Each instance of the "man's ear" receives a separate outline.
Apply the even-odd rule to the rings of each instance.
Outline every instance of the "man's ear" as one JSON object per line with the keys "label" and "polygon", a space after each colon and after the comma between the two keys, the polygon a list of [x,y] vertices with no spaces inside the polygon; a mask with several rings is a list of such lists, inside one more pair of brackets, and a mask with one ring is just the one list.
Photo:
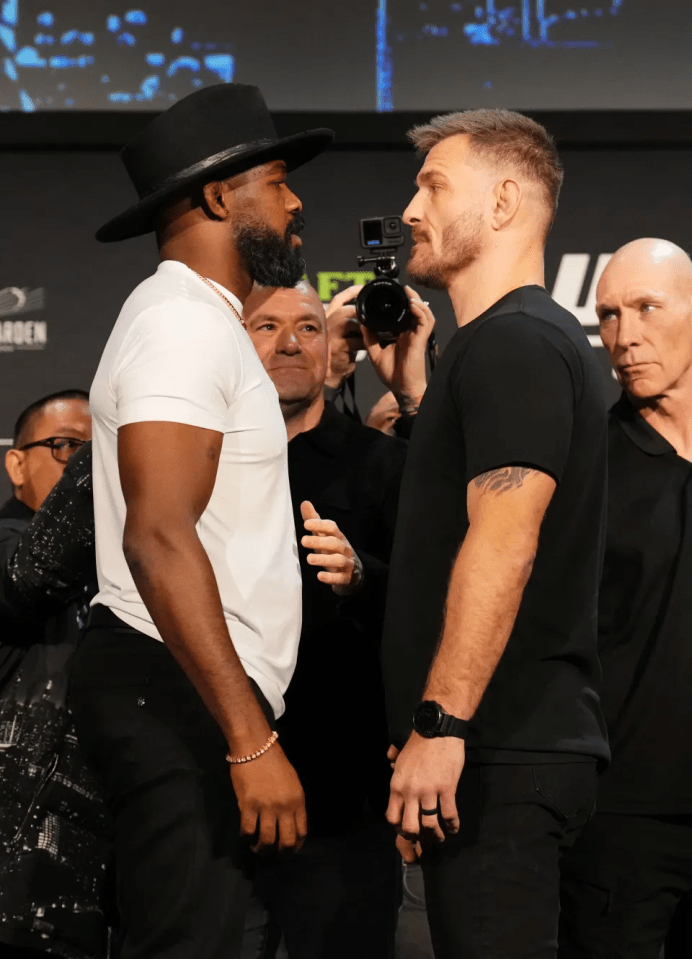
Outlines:
{"label": "man's ear", "polygon": [[229,197],[230,192],[227,187],[226,181],[213,181],[205,184],[202,188],[203,205],[210,218],[223,221],[228,219],[230,214]]}
{"label": "man's ear", "polygon": [[522,189],[518,182],[512,179],[506,179],[496,184],[494,191],[494,207],[491,222],[494,229],[500,230],[512,220],[520,206],[522,195]]}
{"label": "man's ear", "polygon": [[25,455],[22,451],[14,449],[9,449],[5,456],[5,468],[13,487],[18,488],[23,486],[26,478],[25,473]]}

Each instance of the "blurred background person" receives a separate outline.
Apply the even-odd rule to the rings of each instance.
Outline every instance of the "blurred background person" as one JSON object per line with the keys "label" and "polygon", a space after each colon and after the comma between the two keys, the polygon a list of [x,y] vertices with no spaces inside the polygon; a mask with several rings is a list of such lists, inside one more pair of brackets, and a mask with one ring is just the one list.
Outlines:
{"label": "blurred background person", "polygon": [[2,508],[4,518],[10,518],[11,513],[22,519],[30,519],[62,475],[69,456],[81,445],[91,438],[91,420],[88,403],[88,393],[81,390],[67,390],[55,393],[36,401],[20,414],[15,426],[12,446],[5,456],[5,467],[12,486],[13,496]]}
{"label": "blurred background person", "polygon": [[[383,959],[393,956],[395,927],[400,898],[400,868],[391,832],[384,818],[390,773],[386,758],[387,736],[379,655],[389,559],[406,447],[401,440],[385,437],[338,411],[323,395],[329,365],[326,314],[316,292],[305,282],[292,290],[254,288],[245,305],[244,320],[261,360],[277,389],[288,433],[289,477],[297,529],[305,531],[299,547],[303,587],[303,622],[296,671],[286,694],[286,713],[278,725],[286,753],[298,772],[306,794],[308,837],[299,856],[262,867],[257,887],[271,920],[260,945],[254,936],[245,943],[245,955],[274,956],[282,932],[290,959],[349,959],[354,955]],[[435,320],[417,296],[412,306],[419,323],[415,335],[424,345]],[[420,368],[407,374],[421,376]]]}
{"label": "blurred background person", "polygon": [[382,396],[373,406],[369,412],[365,421],[366,425],[379,430],[387,435],[396,435],[395,426],[401,415],[398,402],[393,394],[390,390]]}
{"label": "blurred background person", "polygon": [[[602,341],[624,392],[610,412],[609,427],[607,538],[599,605],[599,648],[603,674],[602,701],[613,761],[600,780],[595,815],[563,862],[560,959],[627,957],[631,959],[657,959],[678,902],[692,889],[692,749],[688,732],[692,726],[692,592],[692,262],[678,246],[660,239],[641,239],[625,245],[610,260],[598,284],[596,305]],[[666,958],[685,955],[671,939],[666,947]]]}
{"label": "blurred background person", "polygon": [[[19,416],[5,464],[14,495],[0,510],[0,782],[0,953],[4,959],[29,959],[47,952],[76,959],[101,959],[107,955],[112,914],[105,868],[110,859],[110,829],[99,789],[79,753],[67,702],[70,664],[96,576],[93,548],[93,509],[90,492],[90,449],[91,423],[86,392],[68,389],[37,400]],[[78,553],[76,576],[65,554],[72,549]],[[86,479],[88,490],[84,507],[79,490]]]}

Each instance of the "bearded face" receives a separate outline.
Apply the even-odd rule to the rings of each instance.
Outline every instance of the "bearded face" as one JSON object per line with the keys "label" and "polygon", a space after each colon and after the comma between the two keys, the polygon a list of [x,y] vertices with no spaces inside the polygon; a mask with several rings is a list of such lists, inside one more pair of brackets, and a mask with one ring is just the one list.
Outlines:
{"label": "bearded face", "polygon": [[293,244],[292,238],[301,232],[305,224],[304,217],[299,213],[295,213],[283,236],[272,228],[254,219],[237,222],[234,234],[235,245],[245,269],[255,282],[263,287],[294,288],[304,274],[306,266],[299,247]]}
{"label": "bearded face", "polygon": [[438,245],[434,244],[430,235],[423,226],[413,226],[412,235],[414,243],[407,265],[407,272],[412,281],[432,289],[446,290],[453,276],[470,266],[478,257],[481,251],[483,216],[479,210],[469,210],[444,228]]}

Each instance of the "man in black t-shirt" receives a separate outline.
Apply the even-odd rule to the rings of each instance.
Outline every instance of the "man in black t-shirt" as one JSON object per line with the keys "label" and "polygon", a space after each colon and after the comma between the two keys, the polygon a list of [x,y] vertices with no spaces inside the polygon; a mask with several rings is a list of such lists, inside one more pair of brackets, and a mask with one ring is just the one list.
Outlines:
{"label": "man in black t-shirt", "polygon": [[606,482],[606,411],[602,375],[578,321],[552,301],[543,287],[543,252],[563,175],[552,140],[539,124],[509,111],[475,111],[436,118],[410,135],[426,158],[404,220],[412,227],[414,244],[407,271],[414,281],[449,291],[459,327],[435,371],[421,405],[407,458],[391,567],[383,655],[394,768],[388,820],[398,828],[403,858],[411,859],[422,844],[428,913],[436,959],[555,956],[557,946],[560,857],[587,821],[595,803],[597,770],[609,757],[599,702],[596,616],[604,537]]}
{"label": "man in black t-shirt", "polygon": [[[600,781],[597,812],[563,863],[560,959],[620,956],[657,959],[677,903],[692,889],[692,701],[692,590],[692,262],[680,248],[664,241],[646,238],[626,245],[611,259],[599,282],[596,301],[602,340],[625,392],[609,416],[608,516],[605,561],[599,601],[599,650],[603,671],[603,708],[611,743],[612,763]],[[666,944],[666,959],[690,953]]]}

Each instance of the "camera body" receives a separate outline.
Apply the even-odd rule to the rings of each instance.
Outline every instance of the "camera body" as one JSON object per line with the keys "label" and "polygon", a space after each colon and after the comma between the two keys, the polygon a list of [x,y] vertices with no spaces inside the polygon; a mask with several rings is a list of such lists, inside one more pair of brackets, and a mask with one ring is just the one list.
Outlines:
{"label": "camera body", "polygon": [[395,259],[398,248],[405,242],[401,217],[388,216],[360,219],[360,245],[372,255],[358,257],[358,265],[373,264],[375,278],[364,286],[356,300],[356,310],[358,321],[375,334],[382,345],[392,343],[403,332],[415,329],[417,322],[411,311],[407,294],[396,278],[400,272]]}

